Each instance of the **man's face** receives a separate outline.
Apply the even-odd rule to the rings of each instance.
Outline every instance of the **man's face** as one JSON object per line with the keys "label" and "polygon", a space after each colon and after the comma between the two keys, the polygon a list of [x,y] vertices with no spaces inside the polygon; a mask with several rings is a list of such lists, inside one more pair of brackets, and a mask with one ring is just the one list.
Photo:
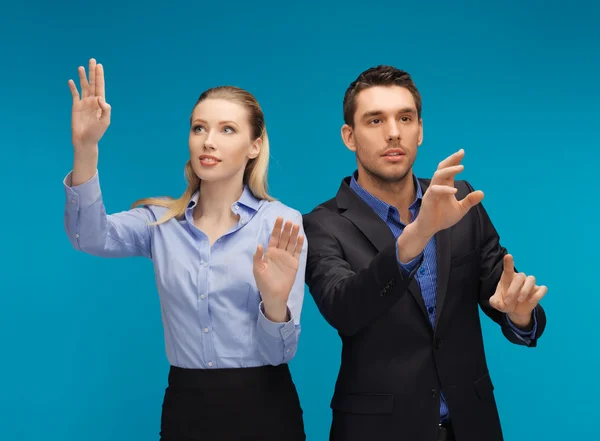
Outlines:
{"label": "man's face", "polygon": [[401,181],[411,173],[413,164],[416,158],[417,150],[423,139],[422,121],[418,117],[414,98],[408,89],[398,86],[376,86],[362,90],[356,97],[356,111],[354,115],[354,128],[347,125],[342,126],[342,138],[349,149],[356,152],[357,157],[359,174],[365,173],[379,181],[391,183]]}

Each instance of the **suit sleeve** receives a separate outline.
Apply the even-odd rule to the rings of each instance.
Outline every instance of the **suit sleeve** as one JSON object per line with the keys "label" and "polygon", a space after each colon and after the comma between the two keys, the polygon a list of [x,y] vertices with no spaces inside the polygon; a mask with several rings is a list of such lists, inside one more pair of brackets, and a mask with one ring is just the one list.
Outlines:
{"label": "suit sleeve", "polygon": [[355,272],[344,258],[342,247],[338,241],[317,217],[320,213],[316,211],[304,216],[304,226],[309,245],[307,258],[306,281],[310,292],[323,316],[341,335],[352,336],[368,326],[388,311],[404,294],[415,271],[405,276],[399,269],[396,250],[396,241],[392,241],[387,247],[377,254],[367,267]]}
{"label": "suit sleeve", "polygon": [[[501,246],[499,236],[489,217],[487,212],[480,202],[475,208],[478,219],[478,227],[481,249],[480,284],[479,304],[485,314],[501,326],[502,332],[509,341],[515,344],[535,347],[539,338],[543,334],[546,323],[545,311],[539,303],[533,311],[534,317],[534,327],[531,333],[521,331],[514,327],[509,320],[507,315],[491,307],[489,300],[495,292],[503,271],[503,259],[508,250]],[[468,190],[473,192],[473,187],[465,181]]]}

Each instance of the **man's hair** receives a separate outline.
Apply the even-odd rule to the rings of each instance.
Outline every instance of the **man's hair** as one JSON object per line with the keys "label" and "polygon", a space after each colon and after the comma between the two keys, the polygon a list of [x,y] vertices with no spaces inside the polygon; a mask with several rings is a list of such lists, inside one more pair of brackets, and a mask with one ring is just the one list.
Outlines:
{"label": "man's hair", "polygon": [[371,87],[380,86],[398,86],[403,87],[410,91],[414,99],[416,106],[418,119],[421,118],[422,103],[420,94],[410,75],[406,72],[398,69],[392,66],[381,65],[370,68],[359,75],[356,80],[352,82],[344,94],[343,109],[344,122],[352,127],[354,126],[354,115],[357,107],[356,103],[358,94],[363,90]]}

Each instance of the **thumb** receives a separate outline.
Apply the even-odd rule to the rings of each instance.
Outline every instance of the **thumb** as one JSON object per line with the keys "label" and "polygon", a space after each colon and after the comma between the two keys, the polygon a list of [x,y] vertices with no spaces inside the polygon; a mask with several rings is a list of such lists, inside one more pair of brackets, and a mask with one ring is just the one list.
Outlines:
{"label": "thumb", "polygon": [[502,297],[502,296],[497,293],[496,293],[489,299],[489,303],[491,307],[503,313],[506,306]]}
{"label": "thumb", "polygon": [[461,205],[464,211],[466,212],[476,205],[482,201],[484,197],[484,193],[479,190],[470,193],[464,198],[460,202]]}
{"label": "thumb", "polygon": [[103,97],[98,97],[98,103],[102,111],[101,119],[105,118],[110,119],[111,107],[104,99]]}
{"label": "thumb", "polygon": [[259,244],[253,257],[253,263],[256,269],[257,268],[262,264],[263,253],[264,255],[264,250],[263,246]]}

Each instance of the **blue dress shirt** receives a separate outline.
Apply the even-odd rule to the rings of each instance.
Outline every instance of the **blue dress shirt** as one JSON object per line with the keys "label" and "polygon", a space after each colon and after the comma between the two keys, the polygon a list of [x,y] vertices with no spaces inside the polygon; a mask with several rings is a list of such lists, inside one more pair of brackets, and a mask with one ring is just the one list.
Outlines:
{"label": "blue dress shirt", "polygon": [[66,198],[64,221],[68,237],[74,248],[94,256],[113,257],[143,256],[152,259],[160,302],[167,358],[170,364],[177,367],[211,369],[276,365],[289,362],[295,356],[300,332],[300,318],[303,301],[307,243],[305,238],[296,279],[288,300],[289,322],[276,324],[264,316],[261,297],[253,277],[253,256],[260,242],[266,249],[276,218],[280,216],[301,226],[300,234],[304,235],[301,213],[277,201],[258,200],[246,186],[240,198],[230,209],[240,217],[237,224],[210,247],[208,237],[194,225],[192,214],[198,200],[198,191],[193,195],[182,220],[172,219],[158,226],[149,226],[166,212],[166,207],[146,206],[107,215],[101,194],[98,172],[92,179],[78,186],[71,186],[71,172],[63,182]]}
{"label": "blue dress shirt", "polygon": [[[437,282],[437,258],[435,236],[427,244],[423,252],[405,265],[399,261],[400,267],[404,275],[408,275],[415,271],[415,278],[419,285],[428,314],[431,325],[435,324],[436,310]],[[406,225],[401,222],[398,210],[394,207],[382,201],[371,194],[358,184],[356,179],[358,175],[356,171],[351,178],[350,188],[369,205],[372,210],[387,224],[396,239],[401,235]],[[421,186],[418,180],[413,174],[413,179],[416,190],[416,198],[410,206],[411,222],[417,218],[421,205],[423,194]],[[534,315],[534,328],[529,332],[522,331],[512,324],[507,317],[507,322],[518,337],[523,340],[531,339],[535,335],[537,323]],[[440,420],[446,422],[449,418],[449,410],[443,392],[440,396]],[[422,259],[421,264],[417,270],[417,266]]]}

